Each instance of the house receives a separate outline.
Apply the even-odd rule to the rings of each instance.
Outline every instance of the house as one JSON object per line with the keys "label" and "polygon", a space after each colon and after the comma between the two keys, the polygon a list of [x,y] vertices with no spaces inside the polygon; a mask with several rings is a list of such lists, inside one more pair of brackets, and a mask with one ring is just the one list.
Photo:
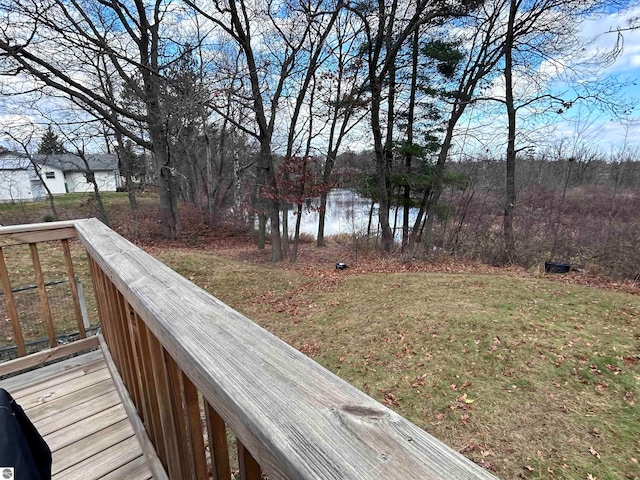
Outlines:
{"label": "house", "polygon": [[92,173],[100,191],[115,191],[122,183],[119,171],[117,155],[108,154],[94,154],[86,156],[86,162],[81,157],[71,154],[33,154],[30,159],[24,153],[4,152],[0,154],[0,201],[6,202],[40,200],[46,196],[46,186],[52,194],[61,194],[69,192],[93,192],[93,185],[87,181],[87,175]]}

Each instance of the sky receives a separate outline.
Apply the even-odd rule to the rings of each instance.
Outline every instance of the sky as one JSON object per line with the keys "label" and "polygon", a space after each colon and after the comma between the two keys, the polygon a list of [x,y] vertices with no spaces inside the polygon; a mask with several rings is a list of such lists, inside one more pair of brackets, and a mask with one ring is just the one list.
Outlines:
{"label": "sky", "polygon": [[621,30],[629,27],[631,21],[640,17],[640,3],[636,2],[623,13],[606,15],[600,18],[584,21],[582,28],[582,36],[586,39],[597,38],[590,48],[603,53],[608,51],[619,41],[622,49],[615,61],[600,73],[604,78],[615,79],[627,84],[615,90],[632,105],[633,109],[628,119],[621,121],[605,113],[586,108],[576,112],[569,112],[568,118],[573,117],[573,121],[565,120],[559,121],[555,129],[554,136],[570,139],[579,135],[586,141],[606,152],[620,147],[626,143],[630,145],[640,145],[640,23],[636,30]]}
{"label": "sky", "polygon": [[[627,121],[621,121],[604,112],[586,106],[571,109],[564,115],[555,116],[552,123],[538,129],[537,136],[551,142],[561,139],[571,144],[586,144],[607,153],[620,148],[625,144],[640,146],[640,28],[633,30],[622,30],[619,35],[616,30],[628,28],[630,19],[640,17],[640,0],[635,0],[623,14],[611,14],[585,21],[582,26],[582,34],[585,39],[595,39],[589,48],[593,52],[608,52],[618,39],[622,48],[615,61],[600,72],[601,77],[610,80],[615,79],[628,83],[617,91],[636,106]],[[495,136],[498,143],[505,141],[504,113],[498,112],[492,117],[487,117],[485,112],[478,123]],[[1,132],[14,121],[24,122],[24,117],[17,115],[9,108],[11,101],[0,102],[0,124],[4,127],[0,131],[0,144],[7,144],[7,139]],[[370,148],[370,143],[354,141],[348,145],[357,150]],[[362,138],[370,139],[366,124],[362,128]],[[44,132],[46,120],[40,129]]]}

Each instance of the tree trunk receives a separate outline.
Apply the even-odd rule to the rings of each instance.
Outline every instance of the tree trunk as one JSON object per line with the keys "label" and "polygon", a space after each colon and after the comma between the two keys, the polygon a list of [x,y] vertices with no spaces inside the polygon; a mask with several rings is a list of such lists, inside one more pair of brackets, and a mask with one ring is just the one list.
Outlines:
{"label": "tree trunk", "polygon": [[411,177],[412,163],[413,139],[413,126],[415,114],[415,107],[417,86],[419,42],[419,35],[420,31],[418,27],[415,32],[412,42],[412,70],[410,94],[407,123],[407,146],[412,150],[405,154],[405,181],[403,195],[403,212],[402,235],[402,250],[404,251],[409,244],[410,239],[409,234],[409,209],[411,202],[411,189],[409,181]]}
{"label": "tree trunk", "polygon": [[508,126],[508,138],[506,160],[506,193],[503,222],[503,228],[505,248],[506,263],[511,264],[515,262],[515,243],[513,225],[514,210],[516,201],[515,174],[515,169],[516,153],[515,146],[516,124],[516,112],[513,93],[513,64],[512,51],[514,44],[514,28],[515,18],[517,11],[517,5],[516,0],[511,0],[509,16],[505,41],[505,100],[507,112]]}
{"label": "tree trunk", "polygon": [[176,187],[169,153],[166,147],[166,139],[161,127],[149,121],[149,131],[154,150],[154,156],[156,172],[158,178],[158,182],[160,206],[160,222],[162,227],[163,237],[170,239],[177,239],[179,235],[179,221],[177,205],[177,200],[175,192]]}

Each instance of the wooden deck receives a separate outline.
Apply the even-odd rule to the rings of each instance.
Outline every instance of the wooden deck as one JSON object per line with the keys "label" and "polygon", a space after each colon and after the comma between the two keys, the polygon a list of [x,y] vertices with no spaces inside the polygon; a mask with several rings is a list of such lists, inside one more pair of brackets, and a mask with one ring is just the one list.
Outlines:
{"label": "wooden deck", "polygon": [[0,386],[8,391],[25,411],[51,449],[53,458],[52,478],[70,480],[118,479],[139,480],[152,479],[152,475],[108,369],[101,350],[89,353],[1,381]]}

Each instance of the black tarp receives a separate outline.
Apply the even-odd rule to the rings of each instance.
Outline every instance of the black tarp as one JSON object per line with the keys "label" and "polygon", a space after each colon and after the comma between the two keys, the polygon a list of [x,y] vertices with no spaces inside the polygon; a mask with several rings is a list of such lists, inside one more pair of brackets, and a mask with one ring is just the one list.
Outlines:
{"label": "black tarp", "polygon": [[0,473],[4,467],[13,467],[15,480],[42,480],[51,478],[51,465],[52,461],[51,452],[48,446],[21,408],[6,390],[0,388]]}

